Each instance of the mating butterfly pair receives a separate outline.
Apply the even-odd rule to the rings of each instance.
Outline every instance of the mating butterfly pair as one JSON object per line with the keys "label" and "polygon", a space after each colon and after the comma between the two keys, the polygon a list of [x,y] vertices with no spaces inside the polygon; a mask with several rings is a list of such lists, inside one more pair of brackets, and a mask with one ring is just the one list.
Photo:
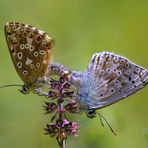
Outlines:
{"label": "mating butterfly pair", "polygon": [[26,94],[39,88],[40,88],[49,81],[49,74],[58,72],[61,73],[68,73],[68,82],[77,88],[76,96],[75,101],[79,104],[81,109],[87,112],[88,117],[94,117],[96,109],[102,108],[110,105],[134,93],[138,90],[144,87],[148,82],[148,70],[141,67],[133,63],[127,59],[121,56],[111,53],[106,52],[100,53],[95,53],[92,58],[87,69],[83,72],[71,72],[62,65],[58,64],[51,63],[52,55],[51,51],[54,42],[52,38],[48,37],[46,33],[32,26],[14,22],[6,23],[5,29],[5,33],[8,46],[11,57],[17,72],[25,84],[24,85],[21,91],[22,93]]}

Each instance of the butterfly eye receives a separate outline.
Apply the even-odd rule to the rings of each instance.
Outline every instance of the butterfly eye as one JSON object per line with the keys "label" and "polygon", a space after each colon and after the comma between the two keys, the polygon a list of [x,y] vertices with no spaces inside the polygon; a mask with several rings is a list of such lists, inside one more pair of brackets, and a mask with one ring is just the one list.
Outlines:
{"label": "butterfly eye", "polygon": [[89,109],[87,113],[87,117],[92,118],[96,117],[96,111],[93,109]]}
{"label": "butterfly eye", "polygon": [[28,94],[29,92],[28,86],[27,85],[23,85],[22,90],[19,90],[20,92],[24,94]]}

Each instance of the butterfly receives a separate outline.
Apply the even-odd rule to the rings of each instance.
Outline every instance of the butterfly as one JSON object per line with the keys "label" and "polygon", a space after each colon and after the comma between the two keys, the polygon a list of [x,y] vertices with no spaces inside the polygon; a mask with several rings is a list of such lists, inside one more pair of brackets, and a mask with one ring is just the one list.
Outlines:
{"label": "butterfly", "polygon": [[51,63],[52,59],[52,52],[51,50],[53,46],[54,42],[54,40],[45,33],[45,32],[30,25],[25,24],[16,22],[7,22],[4,28],[6,40],[9,50],[10,55],[16,70],[18,74],[24,83],[21,92],[25,94],[30,93],[28,92],[33,91],[37,88],[40,88],[47,81],[45,76],[48,72],[48,64]]}
{"label": "butterfly", "polygon": [[97,108],[98,109],[103,108],[119,101],[138,91],[138,90],[142,88],[148,84],[148,70],[140,66],[133,63],[129,60],[122,56],[107,52],[104,52],[100,53],[95,53],[92,57],[87,69],[83,72],[72,72],[69,76],[69,82],[74,85],[77,89],[75,100],[80,107],[81,110],[86,112],[87,116],[91,118],[95,117]]}

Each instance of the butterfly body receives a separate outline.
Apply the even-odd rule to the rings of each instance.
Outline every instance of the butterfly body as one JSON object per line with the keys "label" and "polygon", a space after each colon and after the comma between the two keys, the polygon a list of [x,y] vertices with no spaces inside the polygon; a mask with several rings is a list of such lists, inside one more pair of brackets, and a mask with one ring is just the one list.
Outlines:
{"label": "butterfly body", "polygon": [[[141,67],[133,63],[127,59],[121,56],[117,55],[113,53],[104,52],[102,53],[98,53],[94,54],[86,71],[82,74],[76,77],[72,74],[70,78],[70,81],[78,88],[78,91],[76,95],[76,101],[80,106],[81,109],[87,112],[87,116],[91,117],[89,114],[90,111],[93,116],[95,115],[95,110],[98,109],[108,106],[121,100],[134,93],[148,84],[148,70]],[[72,81],[75,80],[75,82]]]}
{"label": "butterfly body", "polygon": [[32,26],[20,23],[14,22],[10,22],[5,25],[4,31],[5,29],[5,35],[10,54],[16,70],[18,74],[25,84],[22,91],[23,93],[23,90],[27,89],[27,91],[26,92],[30,90],[34,90],[34,88],[38,87],[38,80],[43,78],[46,74],[47,73],[48,65],[51,61],[52,59],[52,55],[51,50],[54,42],[52,38],[48,37],[48,36],[45,32],[38,29]]}

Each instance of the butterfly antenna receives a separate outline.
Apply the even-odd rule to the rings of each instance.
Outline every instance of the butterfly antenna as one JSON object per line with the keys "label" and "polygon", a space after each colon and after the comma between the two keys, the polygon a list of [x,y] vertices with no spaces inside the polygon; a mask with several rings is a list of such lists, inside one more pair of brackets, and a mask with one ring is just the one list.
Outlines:
{"label": "butterfly antenna", "polygon": [[22,87],[24,85],[15,84],[12,84],[8,85],[0,86],[0,88],[10,87],[13,86],[18,86]]}
{"label": "butterfly antenna", "polygon": [[98,113],[100,120],[102,126],[104,127],[104,125],[102,119],[106,122],[112,133],[116,136],[118,134],[116,134],[111,126],[104,116],[103,116],[99,113]]}
{"label": "butterfly antenna", "polygon": [[104,127],[103,121],[102,120],[101,115],[102,114],[98,113],[99,114],[99,118],[102,126]]}

